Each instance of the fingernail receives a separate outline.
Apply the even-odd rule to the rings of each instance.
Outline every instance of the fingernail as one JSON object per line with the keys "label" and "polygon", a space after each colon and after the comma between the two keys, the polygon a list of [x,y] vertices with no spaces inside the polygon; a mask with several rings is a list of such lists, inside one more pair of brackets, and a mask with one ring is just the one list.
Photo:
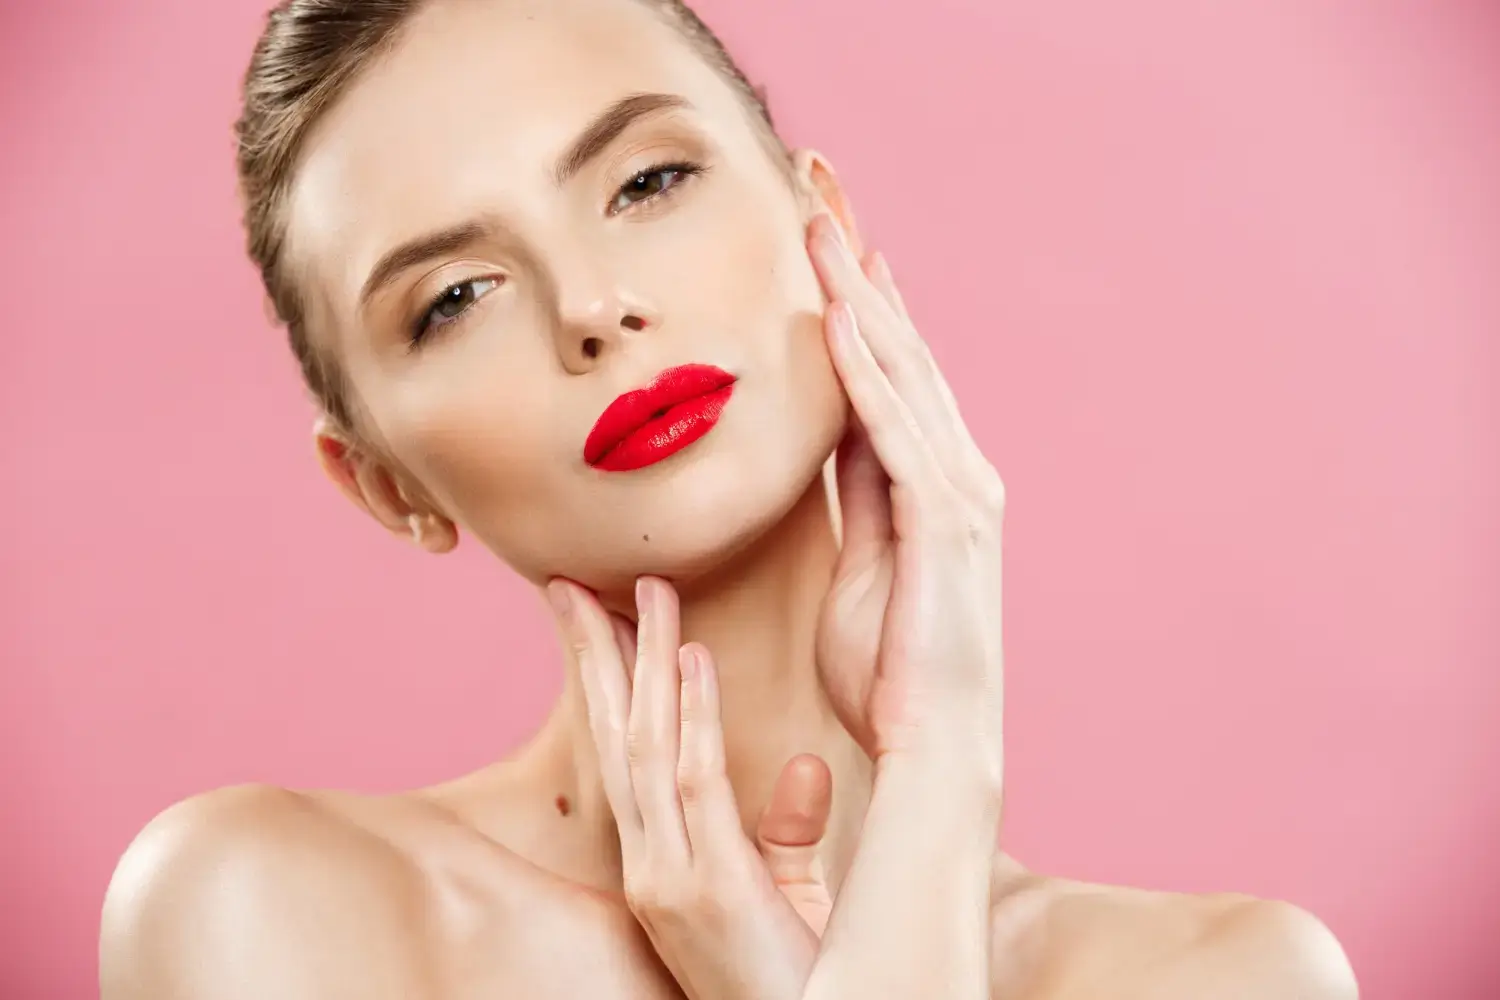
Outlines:
{"label": "fingernail", "polygon": [[635,600],[639,614],[644,615],[650,606],[653,592],[650,579],[643,576],[637,578],[635,588]]}
{"label": "fingernail", "polygon": [[679,666],[683,682],[692,682],[696,677],[700,668],[699,654],[692,646],[683,646],[679,652]]}
{"label": "fingernail", "polygon": [[558,581],[551,581],[547,586],[548,597],[556,614],[565,622],[571,622],[573,611],[573,599],[569,587],[565,584]]}

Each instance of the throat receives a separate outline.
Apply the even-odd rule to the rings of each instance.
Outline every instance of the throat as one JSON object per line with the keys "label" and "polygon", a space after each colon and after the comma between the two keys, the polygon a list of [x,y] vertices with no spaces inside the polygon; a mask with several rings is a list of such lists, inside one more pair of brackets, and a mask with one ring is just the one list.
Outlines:
{"label": "throat", "polygon": [[[745,835],[753,842],[759,822],[785,765],[799,754],[814,754],[824,759],[833,775],[833,810],[821,850],[831,882],[841,878],[868,802],[871,774],[870,761],[837,720],[820,683],[814,655],[818,620],[838,552],[829,494],[820,478],[778,524],[721,570],[680,589],[682,640],[700,642],[710,650],[718,673],[726,768]],[[586,836],[591,832],[606,841],[591,848],[596,857],[618,858],[618,834],[605,798],[576,664],[568,663],[564,695],[545,729],[568,736],[551,742],[568,747],[568,765],[548,770],[560,780],[544,793],[556,804],[553,819]]]}

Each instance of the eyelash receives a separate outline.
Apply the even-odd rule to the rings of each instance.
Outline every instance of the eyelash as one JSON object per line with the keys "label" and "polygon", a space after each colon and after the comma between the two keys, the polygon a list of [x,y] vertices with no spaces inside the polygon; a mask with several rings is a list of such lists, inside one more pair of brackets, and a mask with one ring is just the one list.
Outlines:
{"label": "eyelash", "polygon": [[[686,179],[702,174],[706,168],[700,164],[684,161],[656,164],[636,173],[617,190],[612,200],[609,211],[613,214],[618,214],[635,206],[653,201],[672,192]],[[632,203],[621,209],[616,209],[612,206],[629,187],[639,180],[661,174],[677,174],[680,178],[660,191],[646,196],[643,200]]]}
{"label": "eyelash", "polygon": [[[699,164],[683,161],[658,164],[637,172],[616,191],[607,209],[610,215],[616,215],[669,196],[680,186],[683,180],[703,174],[707,168]],[[482,295],[476,295],[473,301],[460,312],[440,323],[429,322],[434,313],[455,290],[488,282],[498,287],[502,280],[495,277],[477,277],[463,280],[447,286],[429,300],[414,322],[409,335],[410,347],[415,348],[433,333],[463,321]],[[628,188],[645,178],[663,174],[678,175],[675,180],[657,191],[617,209],[615,205]]]}

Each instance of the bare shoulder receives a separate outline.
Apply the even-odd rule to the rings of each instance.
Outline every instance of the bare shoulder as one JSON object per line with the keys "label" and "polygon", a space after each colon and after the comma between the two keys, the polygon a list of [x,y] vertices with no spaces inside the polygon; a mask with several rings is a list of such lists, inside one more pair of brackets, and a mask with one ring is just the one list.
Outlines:
{"label": "bare shoulder", "polygon": [[1087,1000],[1101,995],[1131,1000],[1191,1000],[1208,995],[1223,1000],[1358,1000],[1358,986],[1341,945],[1320,919],[1290,903],[1230,894],[1197,895],[1157,892],[1038,876],[1017,878],[996,897],[993,918],[995,1000]]}
{"label": "bare shoulder", "polygon": [[107,890],[101,926],[100,960],[102,1000],[197,998],[201,1000],[236,1000],[274,996],[287,1000],[338,995],[419,998],[435,995],[419,941],[424,895],[421,872],[393,845],[320,797],[266,786],[239,786],[201,795],[175,805],[152,820],[125,851]]}

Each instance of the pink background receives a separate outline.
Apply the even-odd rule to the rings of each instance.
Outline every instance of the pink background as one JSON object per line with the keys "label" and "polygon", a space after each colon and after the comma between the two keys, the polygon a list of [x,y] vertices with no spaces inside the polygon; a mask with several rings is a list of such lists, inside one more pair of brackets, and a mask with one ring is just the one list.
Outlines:
{"label": "pink background", "polygon": [[[1034,866],[1083,877],[1192,890],[1231,888],[1295,900],[1322,915],[1346,943],[1369,999],[1500,997],[1500,193],[1500,8],[1493,3],[1116,0],[883,4],[846,0],[704,0],[703,11],[764,82],[790,139],[820,145],[843,170],[868,229],[887,253],[977,432],[1009,483],[1010,847]],[[386,539],[321,481],[310,458],[307,409],[280,333],[267,327],[236,223],[229,122],[264,0],[8,3],[0,15],[0,300],[4,307],[0,516],[0,995],[7,1000],[94,995],[98,904],[115,859],[149,816],[186,793],[239,781],[387,789],[455,775],[501,755],[536,721],[556,689],[555,653],[537,603],[474,548],[440,561]]]}

